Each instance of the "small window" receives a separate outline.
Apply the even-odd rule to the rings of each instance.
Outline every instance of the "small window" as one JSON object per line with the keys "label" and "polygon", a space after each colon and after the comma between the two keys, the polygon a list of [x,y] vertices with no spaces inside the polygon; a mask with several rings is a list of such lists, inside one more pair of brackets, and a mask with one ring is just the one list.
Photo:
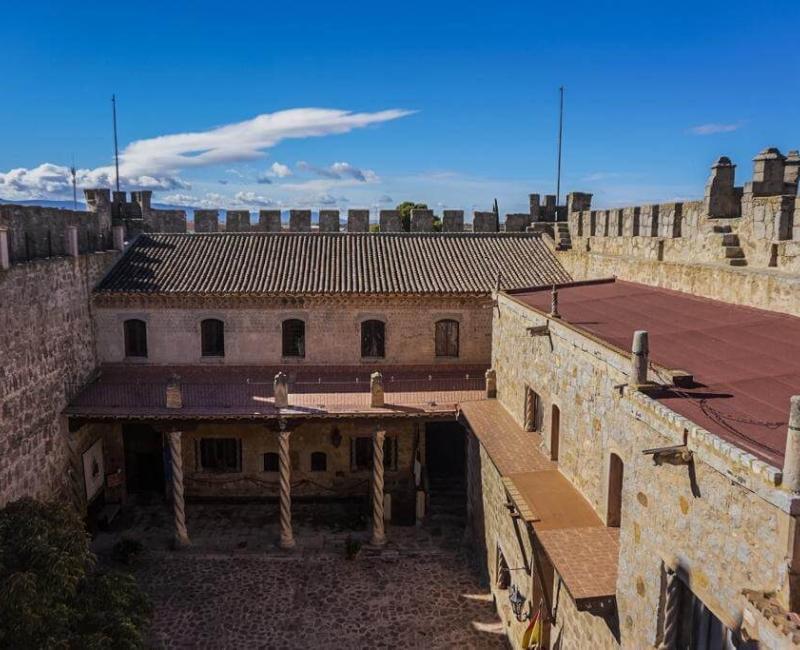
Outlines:
{"label": "small window", "polygon": [[560,432],[560,408],[553,403],[551,411],[550,442],[550,452],[551,460],[558,461],[559,454]]}
{"label": "small window", "polygon": [[200,459],[200,468],[204,471],[225,473],[226,472],[239,472],[241,468],[241,449],[240,440],[233,438],[204,438],[199,441]]}
{"label": "small window", "polygon": [[498,589],[505,590],[509,588],[511,580],[510,571],[506,560],[502,551],[498,544],[497,551],[496,576],[496,585]]}
{"label": "small window", "polygon": [[[372,469],[373,465],[373,438],[365,436],[351,439],[351,467],[353,471]],[[397,438],[394,436],[386,436],[384,439],[384,468],[388,470],[397,470]]]}
{"label": "small window", "polygon": [[125,353],[126,357],[147,357],[147,335],[146,324],[143,320],[135,319],[131,319],[124,322]]}
{"label": "small window", "polygon": [[361,357],[368,357],[383,358],[385,355],[385,325],[382,321],[376,320],[366,320],[361,325]]}
{"label": "small window", "polygon": [[613,453],[610,456],[609,467],[607,505],[607,526],[612,527],[620,527],[621,523],[622,498],[624,471],[624,464],[620,457]]}
{"label": "small window", "polygon": [[540,395],[530,388],[526,386],[525,393],[524,418],[525,430],[532,432],[541,431],[543,415]]}
{"label": "small window", "polygon": [[311,472],[323,472],[327,471],[327,457],[326,453],[322,452],[311,452]]}
{"label": "small window", "polygon": [[435,353],[437,357],[459,357],[459,323],[454,320],[441,320],[435,323]]}
{"label": "small window", "polygon": [[305,325],[304,321],[297,319],[289,319],[282,322],[282,353],[284,357],[305,357]]}
{"label": "small window", "polygon": [[201,344],[202,356],[217,357],[224,356],[224,325],[223,321],[216,319],[207,319],[202,321],[201,326]]}
{"label": "small window", "polygon": [[279,472],[279,454],[274,452],[268,452],[264,454],[263,460],[264,470],[266,472]]}

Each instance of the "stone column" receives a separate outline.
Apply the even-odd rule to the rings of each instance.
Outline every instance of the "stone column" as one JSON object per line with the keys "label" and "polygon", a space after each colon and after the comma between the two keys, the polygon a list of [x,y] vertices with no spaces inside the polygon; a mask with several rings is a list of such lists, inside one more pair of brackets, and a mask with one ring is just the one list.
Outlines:
{"label": "stone column", "polygon": [[664,617],[664,631],[662,643],[659,646],[659,650],[675,650],[679,625],[680,601],[680,580],[674,568],[668,567],[666,570],[666,587]]}
{"label": "stone column", "polygon": [[190,544],[186,525],[185,514],[184,487],[182,459],[181,431],[169,431],[168,435],[172,476],[172,495],[174,518],[174,548],[183,548]]}
{"label": "stone column", "polygon": [[631,357],[631,361],[632,365],[630,382],[633,387],[637,387],[647,384],[649,357],[648,332],[640,330],[634,332]]}
{"label": "stone column", "polygon": [[786,489],[796,493],[800,492],[800,395],[790,397],[790,409],[786,443],[786,449],[784,459],[782,484]]}
{"label": "stone column", "polygon": [[124,251],[124,226],[119,225],[112,227],[112,234],[113,246],[114,250],[120,251]]}
{"label": "stone column", "polygon": [[78,236],[78,231],[76,226],[67,226],[65,230],[65,249],[68,256],[74,257],[78,257],[79,253]]}
{"label": "stone column", "polygon": [[295,543],[292,530],[291,513],[291,478],[290,439],[291,432],[285,430],[286,422],[280,421],[281,430],[279,434],[279,474],[280,496],[280,547],[286,549],[294,547]]}
{"label": "stone column", "polygon": [[385,431],[381,430],[376,430],[373,436],[373,482],[372,486],[373,490],[372,498],[373,504],[373,528],[371,544],[375,546],[381,546],[386,543],[384,517],[384,453],[383,448],[385,437]]}

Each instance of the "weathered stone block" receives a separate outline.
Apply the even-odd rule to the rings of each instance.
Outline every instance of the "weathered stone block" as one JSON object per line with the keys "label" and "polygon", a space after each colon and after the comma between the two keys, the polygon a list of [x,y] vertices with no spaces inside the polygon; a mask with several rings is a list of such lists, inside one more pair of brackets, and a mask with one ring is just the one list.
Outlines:
{"label": "weathered stone block", "polygon": [[339,232],[340,228],[340,214],[339,210],[320,210],[319,215],[319,232]]}
{"label": "weathered stone block", "polygon": [[514,213],[512,214],[507,214],[505,222],[505,232],[524,232],[530,221],[530,215],[523,213]]}
{"label": "weathered stone block", "polygon": [[443,217],[442,228],[443,232],[464,232],[464,210],[443,210]]}
{"label": "weathered stone block", "polygon": [[369,210],[365,209],[353,209],[348,210],[347,231],[350,232],[368,232],[369,228]]}
{"label": "weathered stone block", "polygon": [[411,232],[433,232],[434,216],[432,210],[426,209],[412,209],[411,214]]}
{"label": "weathered stone block", "polygon": [[194,210],[194,228],[195,232],[199,233],[218,232],[219,228],[219,211],[215,209]]}
{"label": "weathered stone block", "polygon": [[381,210],[379,214],[380,232],[398,232],[402,231],[402,224],[399,210]]}
{"label": "weathered stone block", "polygon": [[259,210],[259,228],[265,232],[281,232],[282,228],[281,217],[281,211],[272,209],[270,210]]}
{"label": "weathered stone block", "polygon": [[228,210],[226,214],[226,232],[250,232],[250,213],[246,210]]}
{"label": "weathered stone block", "polygon": [[497,217],[494,212],[487,212],[475,211],[473,214],[473,232],[497,232],[498,228]]}
{"label": "weathered stone block", "polygon": [[311,210],[298,210],[294,209],[290,210],[289,221],[289,230],[292,232],[309,232],[311,229]]}

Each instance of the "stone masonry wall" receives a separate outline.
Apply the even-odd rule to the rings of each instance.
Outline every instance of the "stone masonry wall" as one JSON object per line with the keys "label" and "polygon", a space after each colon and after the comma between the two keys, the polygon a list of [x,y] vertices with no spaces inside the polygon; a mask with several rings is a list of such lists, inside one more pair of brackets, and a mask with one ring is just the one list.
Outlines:
{"label": "stone masonry wall", "polygon": [[[781,588],[786,580],[786,554],[789,518],[778,506],[779,494],[764,487],[754,465],[741,465],[741,452],[725,459],[715,451],[725,445],[692,446],[697,437],[713,438],[654,401],[640,393],[618,387],[628,381],[628,356],[587,338],[566,325],[550,320],[550,337],[531,337],[525,328],[542,324],[546,318],[502,295],[494,319],[493,365],[497,372],[498,398],[518,422],[523,423],[525,385],[539,392],[545,413],[542,437],[549,446],[551,405],[560,406],[559,468],[605,520],[610,453],[616,453],[624,463],[620,560],[617,599],[622,647],[649,648],[660,642],[659,614],[663,597],[662,574],[664,562],[676,558],[691,588],[726,625],[736,628],[741,618],[741,591],[746,588],[769,591]],[[687,431],[695,457],[695,490],[686,466],[655,466],[642,449],[682,444]]]}
{"label": "stone masonry wall", "polygon": [[[300,300],[285,304],[281,301],[267,308],[201,308],[145,306],[134,308],[97,307],[95,311],[99,358],[104,362],[124,361],[123,321],[132,317],[147,321],[148,362],[158,364],[190,364],[194,363],[347,365],[362,363],[374,366],[375,360],[360,360],[360,327],[363,320],[376,319],[386,322],[385,358],[380,361],[384,364],[489,363],[491,347],[491,312],[488,299],[424,299],[412,302],[388,297],[361,301]],[[207,318],[222,319],[225,324],[225,359],[201,357],[200,322]],[[282,357],[281,322],[292,317],[306,322],[306,350],[304,359]],[[456,319],[460,324],[459,358],[435,356],[435,322],[441,319]]]}
{"label": "stone masonry wall", "polygon": [[68,400],[87,379],[96,367],[93,323],[90,305],[90,290],[118,256],[110,252],[72,258],[55,258],[14,265],[7,271],[0,271],[0,450],[0,506],[8,501],[27,495],[48,499],[61,494],[69,499],[71,488],[67,472],[70,465],[68,438],[59,415]]}

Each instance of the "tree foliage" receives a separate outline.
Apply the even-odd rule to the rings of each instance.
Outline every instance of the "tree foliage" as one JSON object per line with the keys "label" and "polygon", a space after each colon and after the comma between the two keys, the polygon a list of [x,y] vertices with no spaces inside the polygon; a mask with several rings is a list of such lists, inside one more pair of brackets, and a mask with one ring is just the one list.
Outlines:
{"label": "tree foliage", "polygon": [[0,640],[0,648],[138,648],[144,646],[143,630],[150,614],[150,606],[131,575],[103,572],[96,569],[94,557],[88,547],[89,540],[81,521],[75,513],[61,504],[38,502],[28,498],[10,503],[0,511]]}

